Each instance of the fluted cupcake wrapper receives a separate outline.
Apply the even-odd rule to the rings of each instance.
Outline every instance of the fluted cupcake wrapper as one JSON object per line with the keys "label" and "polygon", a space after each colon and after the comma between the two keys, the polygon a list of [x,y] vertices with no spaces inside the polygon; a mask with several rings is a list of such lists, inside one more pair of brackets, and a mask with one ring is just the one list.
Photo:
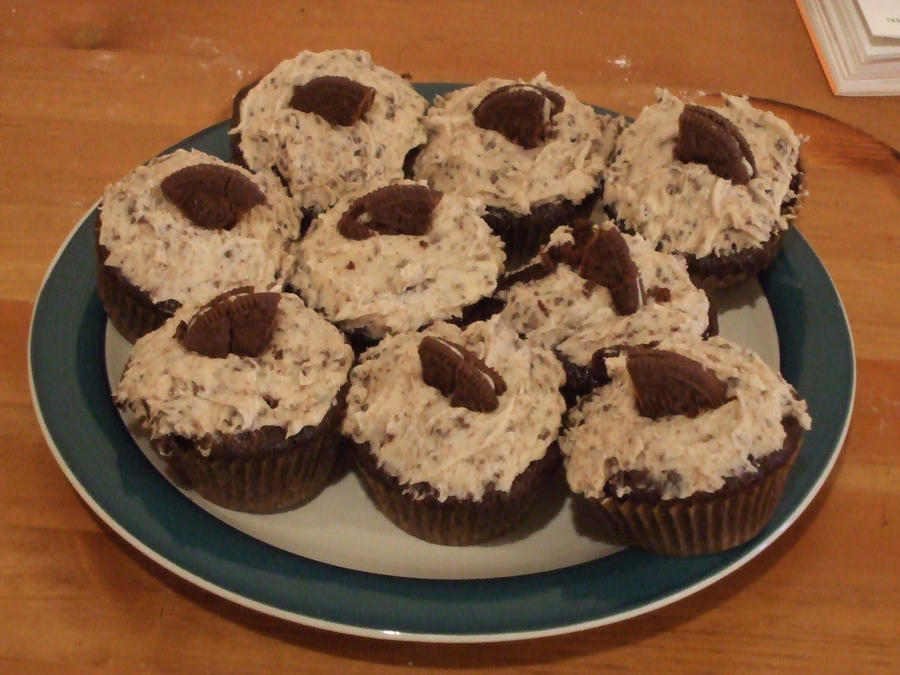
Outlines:
{"label": "fluted cupcake wrapper", "polygon": [[110,252],[99,243],[100,218],[98,217],[95,230],[97,292],[110,321],[120,334],[132,343],[139,338],[161,326],[180,305],[175,301],[159,304],[152,301],[148,295],[126,279],[120,270],[104,263]]}
{"label": "fluted cupcake wrapper", "polygon": [[304,442],[292,443],[288,450],[260,457],[204,457],[193,451],[170,456],[169,461],[175,471],[188,482],[195,491],[208,500],[226,508],[253,513],[271,513],[290,509],[302,505],[317,495],[325,486],[333,468],[337,454],[337,446],[333,434],[330,439],[321,434],[314,444]]}
{"label": "fluted cupcake wrapper", "polygon": [[799,441],[786,460],[773,470],[764,472],[758,479],[732,490],[728,489],[691,498],[653,501],[615,497],[589,498],[579,495],[577,507],[582,517],[590,520],[590,530],[594,536],[612,542],[634,546],[662,555],[683,556],[716,553],[743,544],[759,534],[772,517],[783,492],[786,480],[799,450]]}
{"label": "fluted cupcake wrapper", "polygon": [[340,444],[338,429],[346,409],[346,383],[337,395],[336,400],[317,427],[306,427],[299,433],[282,440],[267,448],[266,433],[253,432],[237,440],[229,448],[218,451],[214,448],[209,456],[204,456],[194,447],[177,448],[177,442],[168,443],[165,448],[159,447],[173,471],[201,496],[218,505],[235,510],[254,513],[271,513],[288,510],[305,504],[320,493],[327,483],[335,466]]}
{"label": "fluted cupcake wrapper", "polygon": [[525,471],[516,478],[508,493],[490,489],[480,501],[450,497],[440,502],[433,493],[426,492],[424,496],[415,498],[397,480],[378,468],[367,444],[358,444],[345,440],[351,449],[360,475],[372,499],[385,516],[406,533],[432,543],[456,546],[477,544],[496,538],[514,528],[524,517],[537,499],[543,486],[553,475],[560,463],[559,451],[554,443],[544,457],[531,463]]}
{"label": "fluted cupcake wrapper", "polygon": [[699,258],[687,256],[689,272],[692,280],[698,287],[708,291],[734,286],[756,275],[769,266],[780,251],[786,230],[780,230],[773,233],[769,240],[757,247],[742,250],[728,255],[720,256],[712,254]]}

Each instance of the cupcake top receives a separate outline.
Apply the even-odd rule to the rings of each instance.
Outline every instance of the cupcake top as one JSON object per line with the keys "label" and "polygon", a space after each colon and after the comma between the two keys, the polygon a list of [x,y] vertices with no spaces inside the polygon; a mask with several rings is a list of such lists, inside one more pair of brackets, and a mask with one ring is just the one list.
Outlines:
{"label": "cupcake top", "polygon": [[[157,330],[137,340],[116,391],[116,404],[133,412],[155,438],[171,433],[199,440],[200,451],[210,452],[204,441],[221,434],[235,434],[268,426],[284,427],[289,438],[307,425],[318,425],[335,400],[353,362],[352,351],[341,333],[292,293],[263,293],[264,301],[254,300],[241,310],[249,317],[251,350],[238,348],[233,319],[231,346],[228,342],[228,325],[224,329],[225,345],[217,357],[209,355],[210,332],[215,346],[216,331],[204,330],[221,317],[221,312],[210,312],[208,308],[235,305],[249,297],[246,293],[215,301],[196,314],[184,307]],[[266,325],[271,332],[268,341],[253,332]],[[260,350],[254,357],[246,352]],[[207,333],[197,338],[198,331]]]}
{"label": "cupcake top", "polygon": [[[558,390],[564,379],[562,368],[550,351],[528,345],[508,328],[494,321],[473,323],[464,330],[441,321],[420,333],[406,333],[388,338],[364,353],[351,373],[347,412],[342,432],[358,444],[367,443],[382,470],[396,478],[413,497],[424,495],[416,485],[426,483],[442,502],[449,497],[480,500],[489,484],[501,491],[509,491],[514,479],[533,461],[542,458],[556,438],[565,404]],[[439,383],[424,381],[431,369],[422,344],[429,337],[438,342],[437,351],[445,350],[448,360],[458,359],[481,360],[481,370],[472,376],[494,396],[496,408],[483,413],[466,407],[470,402],[442,393]]]}
{"label": "cupcake top", "polygon": [[570,427],[559,441],[566,460],[567,479],[573,491],[592,497],[602,497],[610,484],[619,498],[632,491],[624,476],[638,476],[659,490],[662,499],[687,497],[698,492],[713,492],[725,486],[725,478],[757,473],[755,460],[779,450],[786,439],[782,420],[793,416],[804,430],[812,425],[805,402],[797,398],[794,389],[750,350],[717,336],[704,341],[681,333],[662,341],[657,348],[692,360],[695,365],[668,362],[650,376],[664,383],[664,391],[677,396],[676,389],[683,384],[693,391],[700,391],[714,399],[716,407],[703,406],[696,415],[678,414],[647,416],[644,406],[657,404],[646,383],[634,381],[639,376],[646,378],[647,369],[631,362],[628,352],[604,360],[611,382],[594,390],[593,394],[582,399],[570,414]]}
{"label": "cupcake top", "polygon": [[[691,283],[684,258],[654,250],[640,235],[620,235],[611,221],[597,226],[585,220],[556,229],[541,253],[545,262],[554,258],[551,271],[542,270],[539,278],[513,284],[505,294],[506,304],[500,315],[500,320],[507,323],[531,342],[547,347],[555,347],[572,362],[583,366],[589,364],[594,351],[607,346],[647,344],[679,331],[701,336],[709,325],[709,301],[705,293]],[[622,240],[620,251],[633,265],[639,281],[631,283],[632,306],[624,306],[622,300],[616,301],[616,283],[622,279],[617,268],[611,278],[595,280],[592,265],[584,262],[591,239],[598,233]],[[604,249],[593,253],[604,260],[610,257]],[[570,255],[555,255],[566,247]],[[599,248],[599,241],[592,245]]]}
{"label": "cupcake top", "polygon": [[[618,125],[611,117],[598,115],[593,108],[578,101],[571,91],[553,84],[542,73],[529,82],[492,78],[437,98],[425,118],[429,139],[415,162],[415,177],[426,178],[434,188],[478,197],[488,206],[502,208],[517,214],[529,214],[533,206],[564,200],[579,203],[596,189],[613,146]],[[521,109],[517,101],[484,102],[502,88],[502,95],[530,95],[538,101],[535,123],[539,132],[528,139],[509,140],[517,130],[513,124],[505,128],[505,120],[525,117],[529,111]]]}
{"label": "cupcake top", "polygon": [[[481,218],[485,208],[475,199],[430,190],[424,183],[402,180],[389,185],[376,183],[363,190],[345,197],[316,219],[298,247],[298,266],[292,282],[310,305],[347,330],[361,329],[372,338],[417,328],[433,320],[459,316],[462,308],[493,292],[505,258],[501,241]],[[415,217],[421,217],[421,223],[405,230]]]}
{"label": "cupcake top", "polygon": [[297,206],[321,211],[333,204],[344,194],[358,189],[376,179],[402,178],[405,155],[426,140],[420,120],[428,104],[405,79],[373,62],[366,51],[332,50],[322,52],[305,51],[281,63],[249,90],[240,105],[240,123],[231,133],[240,133],[240,148],[248,167],[260,171],[275,167],[287,183]]}
{"label": "cupcake top", "polygon": [[299,222],[281,186],[273,178],[255,174],[199,151],[179,150],[152,160],[106,188],[103,199],[99,243],[110,251],[104,264],[119,269],[129,281],[147,294],[154,303],[174,300],[184,306],[196,308],[226,290],[243,286],[253,286],[262,289],[280,289],[294,264],[293,256],[287,250],[288,242],[299,237]]}
{"label": "cupcake top", "polygon": [[[797,166],[801,140],[784,120],[751,106],[746,98],[724,95],[724,107],[691,107],[685,120],[686,104],[665,90],[657,90],[658,102],[645,108],[634,122],[619,135],[615,158],[605,175],[604,202],[612,207],[621,221],[664,251],[678,251],[702,257],[711,253],[720,256],[760,246],[788,224],[781,205],[797,197],[791,185]],[[684,159],[711,154],[735,164],[731,179],[718,174],[732,175],[700,161],[676,160],[676,149]],[[704,111],[710,111],[731,123],[731,127]]]}

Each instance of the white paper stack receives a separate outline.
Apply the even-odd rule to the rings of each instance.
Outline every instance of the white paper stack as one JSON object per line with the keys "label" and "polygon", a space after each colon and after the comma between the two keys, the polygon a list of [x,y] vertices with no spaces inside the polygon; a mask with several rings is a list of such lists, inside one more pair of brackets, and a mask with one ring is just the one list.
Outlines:
{"label": "white paper stack", "polygon": [[797,4],[829,83],[835,94],[855,96],[868,95],[900,95],[900,0],[796,0]]}

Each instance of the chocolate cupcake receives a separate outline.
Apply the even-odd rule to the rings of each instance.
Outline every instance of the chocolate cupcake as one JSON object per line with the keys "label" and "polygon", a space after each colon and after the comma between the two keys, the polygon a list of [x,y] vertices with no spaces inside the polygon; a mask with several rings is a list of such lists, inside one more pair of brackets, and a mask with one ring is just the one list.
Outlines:
{"label": "chocolate cupcake", "polygon": [[[640,235],[621,235],[612,222],[596,225],[584,218],[555,230],[536,262],[508,280],[515,282],[497,295],[506,302],[498,318],[536,345],[555,349],[569,371],[588,368],[597,349],[615,346],[649,344],[679,331],[700,336],[710,331],[710,303],[706,293],[691,283],[684,258],[654,250]],[[570,380],[567,384],[567,395],[574,385]],[[576,389],[571,394],[587,393]]]}
{"label": "chocolate cupcake", "polygon": [[573,93],[549,82],[543,73],[528,82],[492,78],[438,98],[424,119],[429,139],[414,163],[414,176],[427,179],[433,188],[447,192],[454,191],[481,199],[487,206],[486,220],[503,239],[506,246],[508,268],[513,269],[529,261],[557,226],[591,210],[597,197],[605,167],[619,129],[619,122],[608,116],[598,115],[593,108],[578,101]]}
{"label": "chocolate cupcake", "polygon": [[279,183],[198,151],[181,150],[154,159],[105,189],[95,233],[98,293],[114,327],[131,342],[159,326],[180,307],[195,309],[228,289],[246,286],[280,291],[295,262],[287,244],[299,236],[299,223]]}
{"label": "chocolate cupcake", "polygon": [[234,158],[254,171],[273,171],[284,181],[299,212],[303,213],[306,223],[350,192],[358,191],[373,182],[403,178],[406,155],[425,141],[425,133],[420,120],[428,102],[416,92],[410,83],[394,73],[374,63],[366,51],[331,50],[322,52],[305,51],[281,63],[257,82],[243,88],[236,96],[232,124]]}
{"label": "chocolate cupcake", "polygon": [[681,333],[662,341],[654,348],[626,348],[602,359],[608,383],[598,387],[572,410],[560,446],[565,457],[567,481],[578,498],[579,515],[588,528],[600,537],[668,555],[692,555],[718,552],[750,540],[766,525],[778,504],[789,470],[798,453],[803,431],[811,427],[806,405],[787,382],[750,350],[716,336],[705,341]]}
{"label": "chocolate cupcake", "polygon": [[261,513],[287,510],[310,500],[325,486],[337,458],[338,432],[346,404],[347,376],[353,361],[352,351],[340,332],[290,293],[254,293],[249,289],[238,289],[216,298],[196,312],[183,307],[161,327],[136,342],[115,394],[116,405],[133,413],[149,435],[153,447],[166,459],[176,476],[203,497],[225,508]]}
{"label": "chocolate cupcake", "polygon": [[779,250],[783,234],[794,217],[803,188],[799,162],[801,140],[786,123],[769,112],[754,108],[745,98],[725,95],[723,107],[709,107],[686,104],[666,91],[659,90],[657,103],[645,108],[634,122],[617,138],[616,157],[607,171],[603,202],[624,229],[638,233],[659,250],[684,254],[697,284],[708,289],[735,285],[769,266]]}
{"label": "chocolate cupcake", "polygon": [[514,527],[538,497],[542,487],[558,469],[559,455],[555,443],[565,405],[558,390],[564,376],[560,366],[550,351],[530,346],[509,329],[495,321],[474,323],[464,330],[442,321],[421,332],[390,336],[363,354],[351,374],[347,414],[343,427],[363,481],[377,506],[399,527],[414,536],[439,544],[464,545],[491,540]]}
{"label": "chocolate cupcake", "polygon": [[475,199],[433,191],[423,183],[405,180],[389,184],[374,184],[364,191],[347,196],[316,219],[297,249],[298,265],[292,283],[308,303],[350,334],[361,344],[372,344],[387,334],[414,330],[432,321],[461,316],[463,308],[492,293],[503,270],[504,254],[501,243],[482,219],[483,206]]}

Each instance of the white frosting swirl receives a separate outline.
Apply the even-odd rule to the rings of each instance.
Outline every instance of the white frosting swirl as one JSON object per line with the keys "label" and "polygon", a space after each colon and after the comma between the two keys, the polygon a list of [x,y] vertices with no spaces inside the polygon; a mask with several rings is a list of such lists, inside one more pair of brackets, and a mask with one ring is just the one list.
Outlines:
{"label": "white frosting swirl", "polygon": [[710,108],[731,121],[744,136],[754,156],[758,174],[745,185],[735,185],[730,180],[718,177],[703,163],[680,163],[673,155],[683,102],[665,90],[657,90],[658,102],[645,108],[636,120],[619,135],[617,146],[617,156],[606,172],[604,202],[614,208],[618,217],[652,244],[666,251],[677,251],[702,257],[709,254],[726,255],[742,250],[761,246],[776,232],[788,228],[788,216],[781,214],[782,203],[797,196],[789,186],[796,169],[801,141],[788,124],[771,113],[753,108],[745,98],[724,95],[725,106]]}
{"label": "white frosting swirl", "polygon": [[[181,309],[161,327],[136,342],[115,394],[116,403],[132,411],[154,438],[171,433],[197,439],[210,435],[239,433],[270,425],[285,427],[288,438],[308,425],[318,425],[334,402],[353,362],[353,353],[342,334],[293,294],[283,293],[277,307],[274,332],[269,346],[257,358],[229,354],[224,358],[210,358],[185,349],[174,334],[180,322],[190,320],[193,311]],[[273,408],[267,400],[278,402]]]}
{"label": "white frosting swirl", "polygon": [[[429,140],[415,162],[415,176],[427,179],[432,186],[445,192],[454,191],[479,198],[488,206],[503,208],[518,214],[529,214],[533,206],[565,199],[577,204],[595,190],[612,149],[619,126],[611,117],[598,115],[591,106],[581,103],[570,90],[552,84],[543,72],[529,82],[492,78],[437,98],[425,118]],[[510,84],[529,84],[556,92],[565,99],[565,108],[553,116],[549,137],[537,148],[525,149],[494,130],[481,128],[475,125],[473,110],[492,91]]]}
{"label": "white frosting swirl", "polygon": [[[331,50],[322,52],[303,51],[294,58],[283,61],[250,90],[240,105],[240,123],[231,133],[240,133],[240,147],[248,167],[261,172],[275,166],[288,183],[297,207],[309,207],[320,212],[335,203],[342,195],[359,189],[377,179],[402,178],[406,152],[425,142],[425,133],[420,121],[428,102],[414,90],[411,84],[394,73],[374,63],[366,51]],[[331,124],[315,113],[304,113],[289,106],[296,86],[325,75],[345,77],[377,90],[371,107],[361,120],[348,127]]]}
{"label": "white frosting swirl", "polygon": [[[358,443],[368,443],[381,469],[404,483],[427,483],[434,488],[441,502],[450,496],[480,500],[488,483],[508,492],[514,479],[533,461],[542,458],[557,436],[565,404],[558,390],[564,379],[562,368],[550,351],[528,345],[511,330],[495,321],[473,323],[464,330],[441,321],[422,332],[387,337],[378,345],[365,352],[351,373],[347,412],[342,431]],[[491,413],[475,412],[464,407],[452,407],[446,397],[423,381],[418,345],[427,334],[461,344],[499,372],[508,389],[499,397],[499,407]]]}
{"label": "white frosting swirl", "polygon": [[[328,318],[347,330],[362,329],[371,337],[415,329],[433,320],[458,317],[464,307],[493,292],[505,259],[502,244],[481,217],[485,209],[477,200],[445,193],[434,211],[430,230],[424,235],[376,235],[360,240],[347,239],[336,229],[340,218],[354,200],[382,186],[376,182],[364,190],[344,197],[332,208],[317,218],[298,247],[298,267],[292,282],[310,306],[322,310]],[[418,184],[404,179],[394,184]]]}
{"label": "white frosting swirl", "polygon": [[[663,499],[687,497],[697,492],[712,492],[724,486],[726,477],[757,472],[747,456],[759,458],[781,449],[785,436],[782,419],[794,416],[802,428],[809,429],[811,425],[805,402],[794,397],[794,390],[779,373],[773,371],[751,350],[718,337],[703,341],[689,335],[679,334],[661,342],[659,348],[673,351],[698,361],[713,371],[727,387],[727,395],[734,399],[715,409],[702,412],[693,419],[679,414],[653,420],[639,415],[636,407],[634,386],[627,370],[625,356],[607,359],[606,366],[612,381],[581,400],[570,415],[571,426],[560,439],[560,446],[566,458],[567,479],[573,491],[592,497],[602,496],[605,484],[615,473],[633,470],[644,471],[661,485]],[[666,479],[667,472],[676,472],[681,479],[674,483]],[[624,496],[630,489],[626,486],[617,489],[618,496]]]}
{"label": "white frosting swirl", "polygon": [[[647,294],[644,304],[633,314],[619,315],[607,287],[595,286],[585,293],[586,280],[568,265],[560,263],[554,272],[542,278],[513,285],[506,294],[506,305],[500,315],[500,320],[506,322],[530,341],[545,347],[556,347],[573,362],[580,365],[587,365],[596,349],[622,344],[646,344],[679,331],[700,335],[708,328],[709,301],[706,294],[690,281],[684,259],[678,256],[656,251],[639,235],[622,235],[638,269],[645,292],[654,286],[670,289],[670,299],[662,303]],[[563,226],[553,232],[548,247],[572,239],[571,227]],[[615,228],[608,222],[600,227]]]}
{"label": "white frosting swirl", "polygon": [[[147,293],[154,303],[173,299],[187,307],[198,307],[226,290],[243,286],[253,286],[259,289],[280,290],[294,263],[293,255],[287,251],[288,242],[299,237],[299,221],[277,181],[262,175],[257,175],[199,151],[179,151],[158,157],[135,169],[118,182],[108,186],[104,192],[99,242],[110,251],[104,264],[119,269],[128,281]],[[226,166],[240,173],[256,184],[266,197],[266,202],[249,209],[230,230],[204,229],[194,224],[163,194],[160,185],[165,178],[179,169],[198,164],[213,164]]]}

